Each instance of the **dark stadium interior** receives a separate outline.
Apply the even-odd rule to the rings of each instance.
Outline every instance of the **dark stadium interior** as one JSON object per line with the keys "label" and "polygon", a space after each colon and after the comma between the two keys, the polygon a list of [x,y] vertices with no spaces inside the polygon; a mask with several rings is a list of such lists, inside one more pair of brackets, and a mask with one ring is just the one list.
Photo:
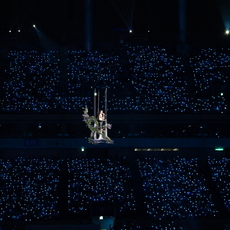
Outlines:
{"label": "dark stadium interior", "polygon": [[[230,0],[224,0],[23,0],[5,0],[0,2],[0,171],[0,230],[137,230],[226,230],[230,229],[230,40]],[[96,132],[102,127],[100,121],[93,123],[91,119],[95,118],[95,105],[106,112],[106,142],[101,141]]]}

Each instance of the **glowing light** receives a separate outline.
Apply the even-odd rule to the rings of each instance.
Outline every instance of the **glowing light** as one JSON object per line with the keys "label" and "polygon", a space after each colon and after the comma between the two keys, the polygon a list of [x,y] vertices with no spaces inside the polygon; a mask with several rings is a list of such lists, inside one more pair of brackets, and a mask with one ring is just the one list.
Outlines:
{"label": "glowing light", "polygon": [[19,28],[18,31],[19,34],[21,32]]}
{"label": "glowing light", "polygon": [[132,33],[133,32],[131,28],[129,31],[129,33]]}
{"label": "glowing light", "polygon": [[225,33],[226,34],[228,35],[230,32],[229,30],[226,30]]}
{"label": "glowing light", "polygon": [[85,148],[83,147],[81,147],[81,151],[84,152],[85,150]]}
{"label": "glowing light", "polygon": [[215,151],[224,151],[224,148],[222,147],[217,147],[216,146]]}
{"label": "glowing light", "polygon": [[33,24],[33,28],[37,27],[35,26],[37,25]]}
{"label": "glowing light", "polygon": [[103,220],[103,216],[99,216],[99,220]]}
{"label": "glowing light", "polygon": [[9,30],[9,34],[10,33],[13,31]]}

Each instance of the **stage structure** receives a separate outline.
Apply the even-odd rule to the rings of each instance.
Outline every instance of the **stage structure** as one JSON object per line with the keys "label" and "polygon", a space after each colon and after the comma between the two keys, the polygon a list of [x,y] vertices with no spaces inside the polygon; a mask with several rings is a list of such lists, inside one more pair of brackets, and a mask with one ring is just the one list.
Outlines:
{"label": "stage structure", "polygon": [[[101,86],[96,86],[97,82],[93,88],[93,101],[94,99],[93,108],[94,112],[93,116],[89,116],[88,113],[88,109],[87,107],[83,108],[84,110],[83,117],[83,121],[85,121],[88,127],[91,131],[90,137],[89,139],[89,143],[95,144],[104,143],[108,144],[112,144],[113,142],[108,136],[108,129],[112,129],[112,125],[108,123],[107,108],[107,101],[108,87],[104,84]],[[103,120],[100,120],[99,115],[100,111],[103,118]],[[104,101],[104,103],[100,102]]]}

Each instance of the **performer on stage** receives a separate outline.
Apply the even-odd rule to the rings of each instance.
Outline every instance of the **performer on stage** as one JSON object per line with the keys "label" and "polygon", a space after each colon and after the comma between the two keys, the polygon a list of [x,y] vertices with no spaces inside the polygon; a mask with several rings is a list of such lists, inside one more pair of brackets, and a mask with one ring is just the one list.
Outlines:
{"label": "performer on stage", "polygon": [[106,131],[102,129],[104,128],[103,127],[105,124],[106,118],[105,120],[105,115],[103,111],[104,110],[100,110],[98,117],[99,123],[99,128],[101,132],[99,135],[98,141],[99,140],[103,139],[102,132]]}
{"label": "performer on stage", "polygon": [[100,110],[98,117],[100,127],[101,127],[105,124],[106,118],[105,120],[105,115],[103,111],[104,110]]}

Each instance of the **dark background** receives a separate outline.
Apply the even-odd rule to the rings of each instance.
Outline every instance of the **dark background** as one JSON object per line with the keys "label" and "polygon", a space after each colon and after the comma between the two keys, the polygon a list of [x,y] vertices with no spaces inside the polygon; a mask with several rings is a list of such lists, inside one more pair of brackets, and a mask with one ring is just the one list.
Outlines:
{"label": "dark background", "polygon": [[[125,23],[120,16],[119,11],[126,19],[126,21],[132,21],[133,34],[137,35],[148,35],[148,38],[153,39],[162,35],[170,40],[169,38],[175,39],[178,32],[178,0],[93,0],[92,20],[93,34],[94,39],[102,39],[104,35],[114,35],[118,29],[128,29]],[[47,36],[56,41],[64,40],[68,41],[84,39],[84,5],[85,1],[81,0],[3,0],[0,4],[0,27],[3,35],[7,35],[9,29],[12,29],[12,32],[21,29],[21,33],[28,33],[32,31],[32,24],[35,23],[40,30]],[[192,42],[195,38],[206,39],[221,38],[224,34],[228,22],[227,22],[230,9],[230,0],[187,0],[187,34],[188,42]],[[133,5],[134,6],[133,19],[131,15]],[[118,12],[115,6],[120,6]],[[208,36],[203,36],[203,34],[208,34]]]}

